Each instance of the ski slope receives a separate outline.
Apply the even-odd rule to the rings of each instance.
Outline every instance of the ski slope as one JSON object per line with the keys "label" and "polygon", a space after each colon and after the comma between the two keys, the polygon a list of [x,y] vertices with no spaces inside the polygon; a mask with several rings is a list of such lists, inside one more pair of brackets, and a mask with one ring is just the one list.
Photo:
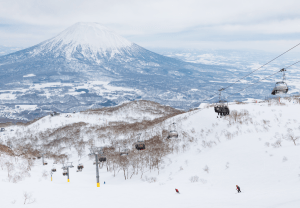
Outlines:
{"label": "ski slope", "polygon": [[[179,115],[169,119],[169,123],[176,121],[178,125],[179,138],[183,136],[183,132],[188,133],[188,139],[179,140],[179,150],[164,157],[161,168],[139,174],[135,174],[130,178],[125,180],[121,169],[114,178],[113,172],[107,172],[106,166],[100,168],[100,188],[96,187],[95,166],[89,156],[83,156],[79,162],[84,164],[83,172],[75,172],[78,159],[75,149],[68,150],[75,168],[70,168],[70,183],[65,176],[62,176],[61,164],[53,165],[53,160],[48,160],[48,166],[42,166],[41,160],[36,160],[30,176],[17,183],[7,182],[7,172],[4,166],[0,171],[0,191],[2,207],[23,207],[24,201],[23,192],[32,193],[32,198],[37,199],[34,203],[25,205],[31,207],[90,207],[94,206],[109,207],[164,207],[181,208],[186,207],[233,208],[237,207],[250,208],[279,208],[284,207],[293,208],[300,207],[300,139],[296,141],[296,145],[287,138],[300,136],[299,99],[281,99],[281,103],[275,100],[268,102],[255,102],[251,100],[245,104],[230,103],[231,117],[218,118],[212,107],[205,106],[198,110]],[[48,125],[52,128],[58,127],[63,120],[58,117],[53,117],[42,121],[43,128]],[[42,177],[44,171],[49,172],[54,165],[58,171],[53,174],[53,181],[50,180],[50,175]],[[242,117],[233,118],[234,110],[245,113]],[[68,118],[68,122],[77,122],[81,114],[72,118]],[[236,194],[235,185],[240,185],[242,193]],[[37,124],[34,123],[25,128],[32,128],[38,131]],[[198,181],[190,182],[192,176],[198,177]],[[11,137],[20,127],[14,127],[15,131],[9,133]],[[180,194],[175,193],[175,188],[179,189]],[[64,119],[66,115],[59,115]]]}

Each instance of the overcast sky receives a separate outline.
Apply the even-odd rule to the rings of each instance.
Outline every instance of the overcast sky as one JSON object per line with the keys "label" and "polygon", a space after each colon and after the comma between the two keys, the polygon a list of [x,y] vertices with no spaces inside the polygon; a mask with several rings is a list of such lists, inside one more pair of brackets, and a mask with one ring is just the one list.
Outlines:
{"label": "overcast sky", "polygon": [[114,30],[131,41],[147,48],[182,48],[207,49],[254,49],[270,51],[280,51],[285,50],[300,42],[300,0],[0,0],[0,45],[23,47],[31,46],[50,38],[77,22],[98,22]]}

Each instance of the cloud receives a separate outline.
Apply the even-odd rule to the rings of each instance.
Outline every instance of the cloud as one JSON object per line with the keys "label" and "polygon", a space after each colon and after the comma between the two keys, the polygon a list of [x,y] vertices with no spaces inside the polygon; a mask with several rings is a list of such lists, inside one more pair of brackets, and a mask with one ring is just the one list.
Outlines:
{"label": "cloud", "polygon": [[[134,42],[139,41],[145,43],[147,38],[153,43],[162,41],[171,36],[172,42],[178,37],[178,46],[191,41],[187,38],[191,37],[193,42],[197,42],[221,40],[226,41],[236,37],[236,41],[256,41],[261,36],[263,41],[268,36],[273,40],[288,41],[295,38],[295,34],[299,34],[300,12],[299,14],[300,1],[296,0],[287,0],[283,1],[273,0],[204,0],[112,0],[108,1],[98,0],[25,0],[9,0],[11,1],[0,0],[0,39],[2,38],[1,34],[12,34],[12,40],[17,38],[16,32],[16,28],[20,28],[19,32],[27,37],[31,35],[36,38],[30,38],[23,44],[35,44],[48,38],[56,33],[77,22],[99,22],[112,29]],[[12,26],[9,28],[1,26],[2,21]],[[286,34],[281,37],[280,34]],[[197,35],[200,39],[196,39]]]}

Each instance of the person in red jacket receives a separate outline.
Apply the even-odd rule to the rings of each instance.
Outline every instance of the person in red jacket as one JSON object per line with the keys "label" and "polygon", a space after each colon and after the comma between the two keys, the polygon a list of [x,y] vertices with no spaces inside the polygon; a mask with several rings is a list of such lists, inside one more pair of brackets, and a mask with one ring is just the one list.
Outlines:
{"label": "person in red jacket", "polygon": [[239,194],[241,192],[240,187],[237,185],[236,184],[236,189],[238,192]]}
{"label": "person in red jacket", "polygon": [[178,189],[175,188],[176,193],[178,193],[179,195],[179,193]]}

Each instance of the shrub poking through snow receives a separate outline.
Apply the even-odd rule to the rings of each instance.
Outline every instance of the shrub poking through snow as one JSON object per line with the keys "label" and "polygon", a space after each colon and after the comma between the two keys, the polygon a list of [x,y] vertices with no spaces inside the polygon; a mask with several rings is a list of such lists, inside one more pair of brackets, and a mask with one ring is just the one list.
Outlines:
{"label": "shrub poking through snow", "polygon": [[190,178],[189,180],[193,183],[198,182],[199,181],[199,177],[196,175],[191,177]]}
{"label": "shrub poking through snow", "polygon": [[24,192],[23,194],[24,200],[24,204],[31,204],[35,202],[37,200],[34,198],[32,198],[32,193]]}
{"label": "shrub poking through snow", "polygon": [[210,170],[208,166],[207,165],[202,169],[206,172],[209,173]]}

